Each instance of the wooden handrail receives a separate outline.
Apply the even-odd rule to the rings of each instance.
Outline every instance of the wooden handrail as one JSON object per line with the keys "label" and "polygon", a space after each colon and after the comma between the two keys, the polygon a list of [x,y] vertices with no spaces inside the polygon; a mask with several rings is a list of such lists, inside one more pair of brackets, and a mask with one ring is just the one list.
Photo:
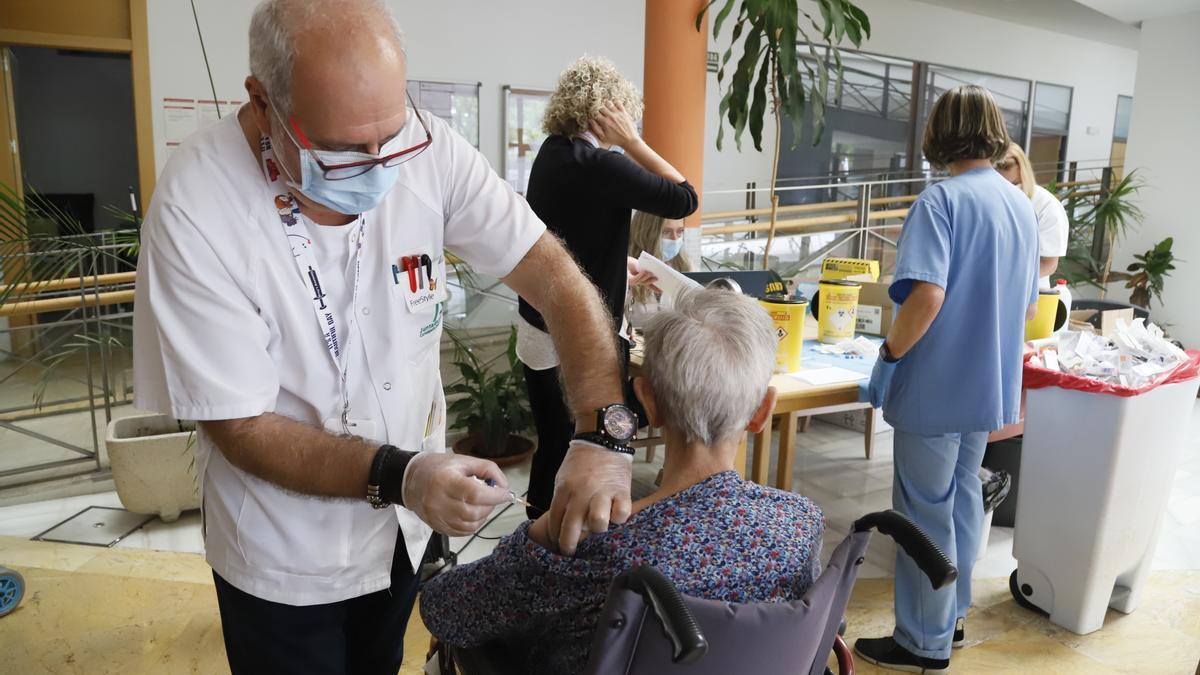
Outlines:
{"label": "wooden handrail", "polygon": [[[811,226],[851,223],[855,222],[858,217],[854,214],[820,216],[776,222],[776,232],[801,230]],[[760,222],[737,225],[705,227],[701,230],[705,234],[726,234],[752,232],[762,232],[770,230],[770,224]]]}
{"label": "wooden handrail", "polygon": [[1062,182],[1056,186],[1059,189],[1087,185],[1099,184],[1103,181],[1097,178],[1095,179],[1091,179]]}
{"label": "wooden handrail", "polygon": [[[858,202],[854,200],[829,202],[783,206],[778,208],[777,213],[796,213],[854,208]],[[771,208],[748,209],[706,213],[701,216],[701,220],[729,220],[754,216],[770,215]],[[899,203],[910,203],[916,200],[917,195],[903,195],[874,198],[870,200],[871,206]]]}
{"label": "wooden handrail", "polygon": [[133,283],[136,279],[136,271],[78,277],[74,277],[0,285],[0,294],[10,293],[17,296],[21,296],[44,292],[73,289],[89,291],[96,287]]}
{"label": "wooden handrail", "polygon": [[65,297],[23,301],[0,304],[0,316],[34,315],[46,312],[78,309],[84,307],[93,307],[132,302],[135,294],[133,290],[103,292],[98,294],[91,293]]}

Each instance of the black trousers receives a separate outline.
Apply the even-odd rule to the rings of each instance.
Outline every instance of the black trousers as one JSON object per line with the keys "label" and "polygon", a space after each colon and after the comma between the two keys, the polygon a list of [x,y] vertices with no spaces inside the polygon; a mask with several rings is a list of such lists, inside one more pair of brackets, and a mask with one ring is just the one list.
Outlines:
{"label": "black trousers", "polygon": [[[560,381],[560,369],[556,368],[539,371],[523,366],[529,394],[530,405],[538,436],[538,447],[532,458],[532,462],[527,499],[532,506],[527,508],[527,516],[533,520],[549,510],[553,496],[555,477],[562,463],[575,430],[575,422],[567,405]],[[625,383],[625,401],[638,415],[640,421],[644,421],[645,416],[633,393],[626,374],[629,355],[629,344],[623,339],[618,339],[618,354],[621,360],[622,378]]]}
{"label": "black trousers", "polygon": [[398,534],[391,572],[392,588],[347,600],[321,605],[293,606],[260,599],[236,588],[214,573],[223,633],[232,675],[287,673],[308,673],[325,675],[396,674],[402,662],[404,637],[419,585],[419,575],[413,573],[403,541],[403,534]]}

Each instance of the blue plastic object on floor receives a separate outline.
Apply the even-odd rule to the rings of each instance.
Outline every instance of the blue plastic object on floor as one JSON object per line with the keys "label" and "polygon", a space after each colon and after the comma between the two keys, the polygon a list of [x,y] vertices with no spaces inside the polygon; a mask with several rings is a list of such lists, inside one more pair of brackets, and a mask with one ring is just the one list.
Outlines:
{"label": "blue plastic object on floor", "polygon": [[19,572],[0,566],[0,617],[7,615],[19,605],[24,593],[24,580]]}

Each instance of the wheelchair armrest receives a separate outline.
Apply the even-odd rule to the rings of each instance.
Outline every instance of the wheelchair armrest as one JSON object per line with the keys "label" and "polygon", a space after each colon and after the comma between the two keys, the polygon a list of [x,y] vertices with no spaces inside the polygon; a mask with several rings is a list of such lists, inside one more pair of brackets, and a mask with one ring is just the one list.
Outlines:
{"label": "wheelchair armrest", "polygon": [[935,543],[930,540],[927,534],[903,514],[893,510],[888,510],[868,514],[854,522],[853,532],[862,532],[874,529],[894,539],[901,548],[912,558],[919,568],[930,580],[935,591],[958,577],[958,570]]}
{"label": "wheelchair armrest", "polygon": [[639,565],[619,576],[615,581],[640,594],[647,600],[655,616],[661,624],[672,645],[672,663],[688,665],[698,660],[707,652],[707,642],[696,619],[673,584],[655,567],[648,565]]}

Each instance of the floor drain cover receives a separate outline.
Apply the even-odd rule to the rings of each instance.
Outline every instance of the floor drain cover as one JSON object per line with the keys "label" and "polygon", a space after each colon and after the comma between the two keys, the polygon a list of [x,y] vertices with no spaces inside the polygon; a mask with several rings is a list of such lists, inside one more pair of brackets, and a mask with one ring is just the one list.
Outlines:
{"label": "floor drain cover", "polygon": [[31,540],[111,547],[133,532],[139,529],[157,516],[135,513],[119,508],[91,506],[35,536]]}

